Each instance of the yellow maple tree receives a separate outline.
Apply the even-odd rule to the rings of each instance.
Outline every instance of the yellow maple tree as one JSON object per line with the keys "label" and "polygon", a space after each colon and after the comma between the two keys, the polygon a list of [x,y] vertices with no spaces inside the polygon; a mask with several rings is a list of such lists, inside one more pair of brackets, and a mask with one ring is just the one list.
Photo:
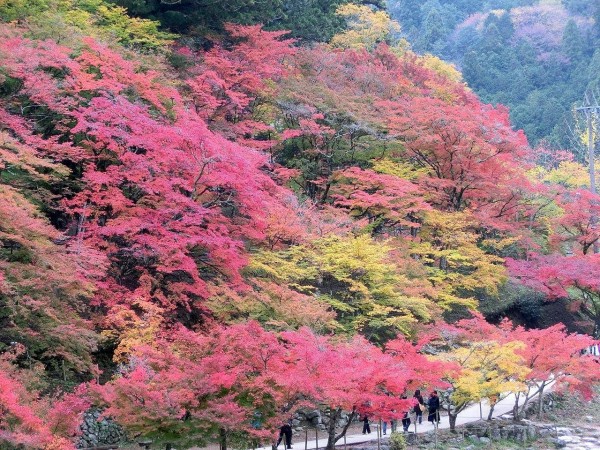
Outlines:
{"label": "yellow maple tree", "polygon": [[588,169],[580,163],[573,161],[561,161],[557,167],[551,168],[546,168],[541,166],[537,166],[528,172],[529,176],[533,179],[545,183],[552,183],[559,184],[568,188],[582,188],[589,187],[589,176]]}
{"label": "yellow maple tree", "polygon": [[480,245],[478,233],[473,232],[477,222],[466,212],[446,212],[434,210],[426,214],[420,237],[420,242],[415,242],[413,246],[413,254],[420,258],[429,268],[429,281],[439,290],[438,299],[438,304],[443,307],[449,309],[456,306],[463,306],[474,310],[477,305],[477,294],[497,295],[499,286],[507,280],[506,270],[503,265],[503,259],[493,254],[487,253]]}
{"label": "yellow maple tree", "polygon": [[116,341],[117,345],[113,355],[113,361],[119,363],[123,363],[127,362],[134,348],[144,345],[154,345],[156,341],[157,335],[160,331],[164,321],[163,315],[163,311],[160,307],[144,300],[140,299],[133,304],[133,308],[129,308],[123,307],[113,312],[112,320],[113,322],[113,328],[104,330],[101,334],[104,339],[111,341]]}
{"label": "yellow maple tree", "polygon": [[389,41],[394,33],[400,32],[400,25],[395,21],[384,11],[375,11],[367,6],[349,3],[339,7],[335,13],[345,19],[347,24],[347,30],[337,34],[331,39],[330,43],[333,47],[342,48],[365,49],[370,50],[380,43]]}
{"label": "yellow maple tree", "polygon": [[447,374],[446,379],[452,386],[447,395],[443,396],[448,408],[450,428],[454,429],[458,415],[473,403],[486,398],[492,407],[503,394],[510,392],[520,392],[527,389],[523,381],[530,370],[524,364],[523,358],[518,354],[518,350],[524,347],[523,343],[516,341],[501,343],[492,340],[472,342],[465,341],[435,356],[440,360],[458,365],[461,369]]}
{"label": "yellow maple tree", "polygon": [[357,236],[349,235],[342,236],[332,235],[315,241],[309,244],[294,246],[280,252],[260,251],[255,254],[247,270],[248,275],[288,285],[299,292],[313,295],[336,312],[338,322],[345,331],[352,333],[359,331],[374,341],[381,342],[393,338],[399,333],[414,335],[416,323],[431,321],[440,310],[431,299],[435,297],[435,291],[424,278],[426,274],[420,262],[410,257],[408,246],[401,241],[377,240],[367,234]]}
{"label": "yellow maple tree", "polygon": [[425,67],[433,71],[447,79],[455,83],[459,83],[462,82],[462,73],[458,70],[454,64],[447,62],[434,55],[428,53],[418,58],[419,62]]}

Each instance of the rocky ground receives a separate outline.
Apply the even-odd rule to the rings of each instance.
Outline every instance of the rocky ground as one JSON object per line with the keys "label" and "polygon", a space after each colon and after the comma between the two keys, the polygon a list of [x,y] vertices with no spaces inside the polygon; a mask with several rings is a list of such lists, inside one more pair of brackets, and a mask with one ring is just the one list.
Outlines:
{"label": "rocky ground", "polygon": [[[528,450],[548,450],[552,449],[579,450],[600,450],[600,427],[576,426],[570,427],[562,426],[557,428],[554,424],[532,422],[528,425],[524,424],[516,426],[507,424],[505,428],[509,428],[512,433],[500,435],[481,436],[473,429],[465,428],[458,430],[457,435],[446,431],[439,432],[437,438],[431,433],[419,436],[416,442],[412,439],[406,449],[473,450],[481,449],[494,450],[523,449]],[[387,443],[381,444],[378,449],[376,442],[349,447],[348,450],[391,450]],[[533,427],[536,431],[534,437],[529,432]]]}
{"label": "rocky ground", "polygon": [[575,397],[569,396],[557,397],[553,406],[544,414],[544,418],[555,425],[556,431],[553,443],[555,448],[563,448],[569,450],[600,450],[600,389],[594,400],[587,402]]}

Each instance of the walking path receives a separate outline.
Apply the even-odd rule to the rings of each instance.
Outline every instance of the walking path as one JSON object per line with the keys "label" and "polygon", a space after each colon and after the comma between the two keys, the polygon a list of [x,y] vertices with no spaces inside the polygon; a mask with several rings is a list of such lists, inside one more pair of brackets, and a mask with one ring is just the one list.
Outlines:
{"label": "walking path", "polygon": [[[456,423],[457,426],[477,421],[482,419],[487,419],[490,409],[489,404],[485,400],[480,403],[477,403],[468,407],[458,415]],[[327,444],[327,436],[324,431],[320,430],[318,442],[315,441],[314,429],[311,437],[310,432],[307,444],[305,448],[305,435],[295,436],[293,446],[294,450],[313,449],[324,448]],[[345,444],[357,444],[375,441],[377,440],[378,427],[375,422],[370,425],[373,430],[371,434],[364,435],[358,434],[346,435]],[[511,412],[515,402],[515,394],[510,394],[495,405],[493,417],[497,418]],[[411,421],[410,432],[415,432],[419,434],[434,431],[433,424],[426,421],[427,417],[425,413],[422,424],[415,424],[414,414],[411,414]],[[439,429],[449,429],[449,422],[447,416],[442,416],[439,425]],[[340,447],[345,443],[343,438],[336,443],[336,446]],[[389,434],[381,437],[383,443],[389,438]],[[271,450],[271,446],[255,449],[258,450]],[[398,429],[402,429],[401,421],[398,419]],[[282,441],[279,448],[285,448]],[[388,433],[390,432],[390,428],[388,424]],[[551,391],[548,387],[546,392]]]}

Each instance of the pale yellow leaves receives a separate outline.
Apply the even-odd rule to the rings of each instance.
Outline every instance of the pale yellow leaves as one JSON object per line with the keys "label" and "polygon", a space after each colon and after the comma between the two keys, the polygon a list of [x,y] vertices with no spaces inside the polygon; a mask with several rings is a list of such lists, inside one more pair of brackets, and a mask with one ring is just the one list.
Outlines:
{"label": "pale yellow leaves", "polygon": [[380,43],[389,41],[394,33],[400,32],[400,25],[395,21],[393,21],[387,13],[383,11],[374,11],[366,5],[346,4],[337,9],[337,14],[344,18],[347,23],[347,30],[335,35],[332,39],[330,43],[333,47],[341,48],[364,49],[370,50],[376,47]]}

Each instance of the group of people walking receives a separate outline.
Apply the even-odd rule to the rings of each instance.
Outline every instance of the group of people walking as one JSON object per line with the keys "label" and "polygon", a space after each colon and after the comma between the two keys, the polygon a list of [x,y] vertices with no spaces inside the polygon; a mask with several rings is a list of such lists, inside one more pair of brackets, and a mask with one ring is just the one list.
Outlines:
{"label": "group of people walking", "polygon": [[[416,390],[413,397],[417,400],[417,402],[414,407],[414,411],[416,416],[416,421],[421,425],[423,414],[426,410],[428,413],[428,421],[435,424],[439,423],[440,419],[439,408],[440,410],[440,401],[437,390],[433,390],[425,404],[425,402],[420,390]],[[410,426],[410,418],[408,418],[409,424]],[[407,431],[408,427],[404,430]]]}
{"label": "group of people walking", "polygon": [[[424,412],[428,414],[427,420],[435,425],[439,424],[440,418],[439,410],[440,408],[440,399],[436,390],[432,391],[426,403],[420,390],[416,390],[413,397],[417,401],[412,409],[415,414],[415,421],[421,425]],[[290,423],[286,423],[281,426],[279,437],[277,443],[274,447],[276,449],[285,438],[285,445],[286,449],[292,449],[292,428]],[[402,420],[403,431],[407,433],[411,423],[410,410],[404,413]],[[362,434],[371,434],[370,424],[368,415],[362,416],[363,427]],[[396,420],[390,421],[392,433],[396,431]],[[382,425],[383,434],[387,435],[387,423],[385,420]],[[408,397],[404,396],[401,398],[405,399]]]}
{"label": "group of people walking", "polygon": [[[440,419],[440,415],[439,411],[440,407],[440,401],[437,390],[433,390],[426,403],[420,390],[416,390],[413,397],[416,401],[413,410],[416,422],[420,424],[422,423],[423,414],[427,411],[427,420],[435,425],[439,423]],[[405,412],[402,421],[403,431],[407,432],[411,424],[410,410]],[[363,423],[363,428],[362,433],[367,434],[371,432],[368,416],[364,415],[362,419]],[[382,424],[382,431],[385,436],[387,433],[387,423],[385,420]],[[391,420],[391,431],[394,432],[396,428],[396,420]],[[407,398],[406,396],[401,398]]]}

